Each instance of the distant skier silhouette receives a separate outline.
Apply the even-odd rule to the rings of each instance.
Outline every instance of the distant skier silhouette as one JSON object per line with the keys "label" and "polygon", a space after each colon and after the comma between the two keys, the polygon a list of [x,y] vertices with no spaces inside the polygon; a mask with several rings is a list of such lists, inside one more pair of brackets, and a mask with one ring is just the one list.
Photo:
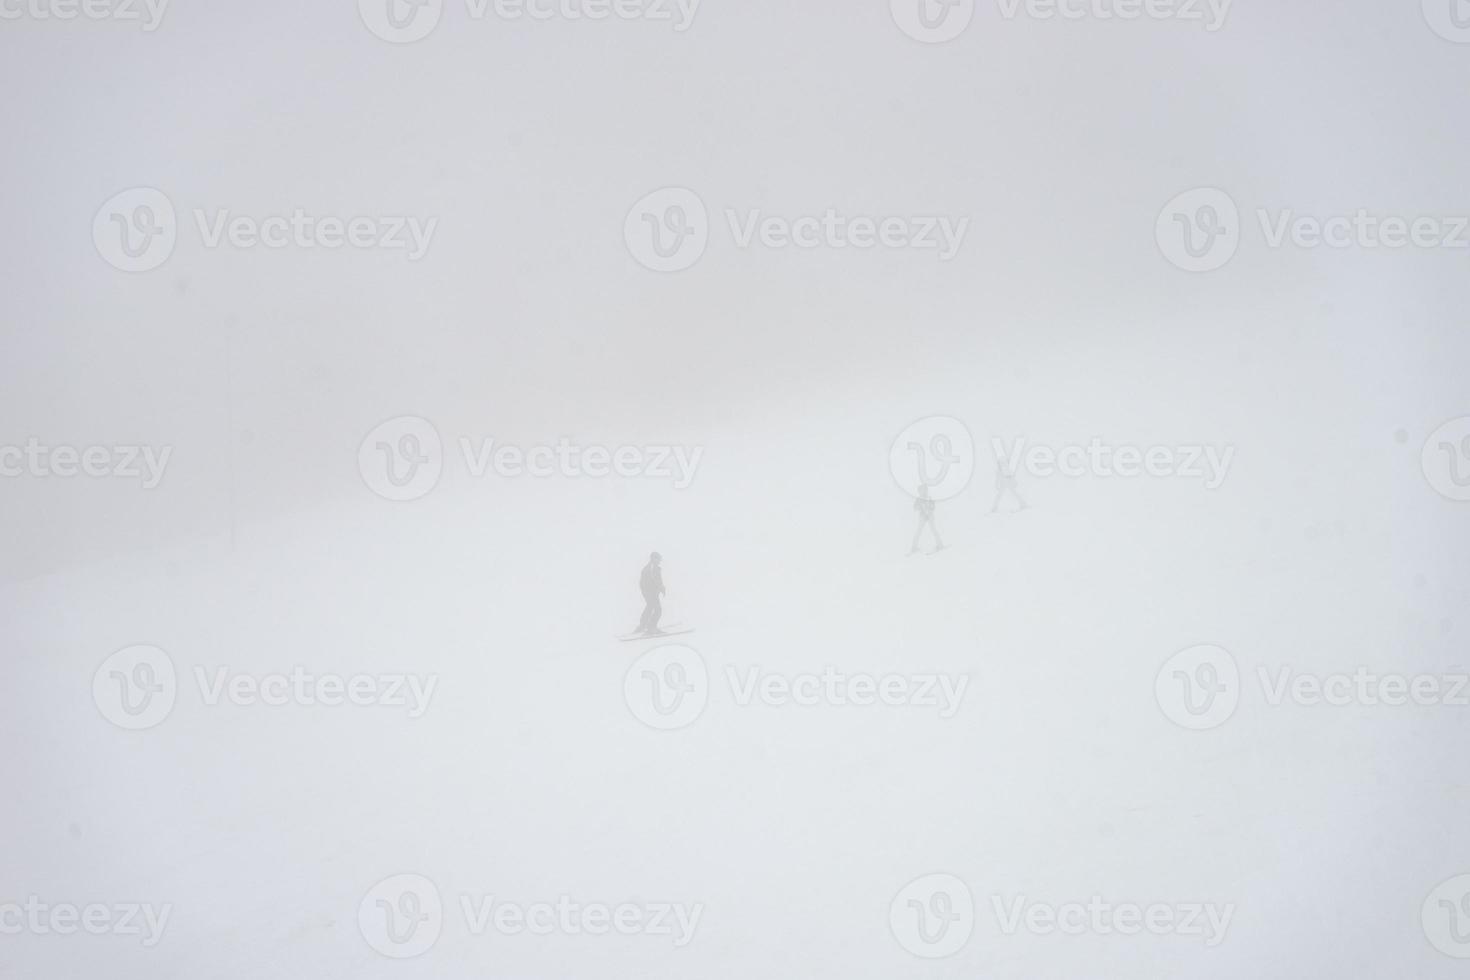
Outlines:
{"label": "distant skier silhouette", "polygon": [[992,514],[997,512],[1004,496],[1008,493],[1014,497],[1019,506],[1017,510],[1028,509],[1028,505],[1017,491],[1016,475],[1008,470],[1003,460],[997,457],[995,464],[995,482],[996,492],[991,512]]}
{"label": "distant skier silhouette", "polygon": [[661,569],[661,555],[657,552],[652,552],[648,562],[643,568],[640,577],[640,590],[646,603],[636,632],[642,634],[655,634],[660,632],[658,624],[662,614],[661,597],[666,594]]}
{"label": "distant skier silhouette", "polygon": [[936,502],[931,498],[929,487],[925,485],[920,485],[913,509],[919,515],[918,523],[908,555],[912,555],[918,551],[921,537],[925,528],[929,529],[934,539],[935,544],[934,553],[945,548],[940,538],[935,521]]}

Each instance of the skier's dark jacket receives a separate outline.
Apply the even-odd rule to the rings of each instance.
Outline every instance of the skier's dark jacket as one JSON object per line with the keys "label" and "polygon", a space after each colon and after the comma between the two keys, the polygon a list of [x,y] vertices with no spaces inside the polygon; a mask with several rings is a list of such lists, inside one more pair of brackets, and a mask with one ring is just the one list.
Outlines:
{"label": "skier's dark jacket", "polygon": [[662,594],[664,590],[661,569],[650,562],[643,568],[640,579],[640,586],[642,594],[647,598],[655,598]]}

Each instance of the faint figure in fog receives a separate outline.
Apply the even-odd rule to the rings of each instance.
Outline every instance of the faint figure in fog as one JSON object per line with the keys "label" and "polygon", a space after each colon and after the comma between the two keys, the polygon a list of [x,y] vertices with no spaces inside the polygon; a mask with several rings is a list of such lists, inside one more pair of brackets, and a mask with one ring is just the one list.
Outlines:
{"label": "faint figure in fog", "polygon": [[1017,510],[1023,510],[1028,509],[1028,505],[1020,495],[1017,489],[1016,475],[1008,469],[1005,463],[1001,458],[997,457],[995,467],[995,484],[996,492],[991,512],[992,514],[997,512],[1004,497],[1008,493],[1013,496],[1018,505]]}
{"label": "faint figure in fog", "polygon": [[928,485],[921,485],[913,507],[918,516],[918,522],[908,555],[918,552],[922,534],[927,526],[935,542],[934,553],[944,548],[935,521],[936,502],[932,499]]}

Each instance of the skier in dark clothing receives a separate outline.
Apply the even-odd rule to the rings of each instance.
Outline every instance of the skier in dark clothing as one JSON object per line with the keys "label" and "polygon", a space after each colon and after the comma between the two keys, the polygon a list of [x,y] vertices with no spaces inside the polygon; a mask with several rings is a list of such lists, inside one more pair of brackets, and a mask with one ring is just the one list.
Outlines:
{"label": "skier in dark clothing", "polygon": [[645,600],[645,606],[637,631],[642,634],[656,634],[660,632],[658,625],[662,612],[660,597],[666,594],[661,571],[661,555],[654,551],[640,574],[640,589]]}

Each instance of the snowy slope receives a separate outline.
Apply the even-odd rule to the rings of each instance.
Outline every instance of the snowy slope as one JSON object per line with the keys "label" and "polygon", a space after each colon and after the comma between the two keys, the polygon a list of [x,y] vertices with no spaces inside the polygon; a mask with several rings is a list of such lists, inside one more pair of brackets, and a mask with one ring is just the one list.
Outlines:
{"label": "snowy slope", "polygon": [[[942,871],[966,880],[980,909],[974,937],[959,955],[924,966],[933,975],[1239,976],[1246,973],[1387,975],[1409,955],[1427,977],[1451,974],[1416,945],[1414,912],[1452,844],[1453,826],[1403,825],[1461,793],[1442,776],[1464,724],[1452,709],[1270,707],[1249,681],[1236,716],[1215,731],[1189,732],[1169,722],[1154,700],[1154,674],[1174,651],[1203,641],[1224,644],[1243,666],[1447,668],[1456,659],[1405,568],[1361,561],[1375,546],[1372,525],[1319,533],[1242,507],[1254,478],[1239,475],[1236,495],[1146,481],[1109,486],[1099,479],[1023,481],[1032,509],[990,516],[987,480],[939,508],[947,551],[905,558],[911,515],[875,439],[870,459],[770,435],[741,445],[710,440],[710,466],[687,492],[639,482],[512,481],[458,486],[402,506],[359,493],[315,514],[137,558],[26,582],[9,592],[22,688],[5,725],[43,750],[8,763],[32,789],[16,831],[46,846],[5,856],[7,880],[24,880],[41,851],[58,890],[154,896],[177,906],[165,954],[172,971],[202,976],[570,975],[590,969],[654,976],[739,976],[769,968],[815,976],[889,976],[915,968],[887,927],[890,900],[911,878]],[[642,724],[624,699],[624,674],[650,644],[614,643],[637,616],[636,573],[650,546],[666,554],[668,616],[697,626],[686,642],[710,668],[709,705],[691,726],[661,733]],[[702,902],[696,941],[678,950],[661,937],[471,936],[456,902],[488,893],[509,900]],[[299,663],[314,672],[436,674],[440,686],[420,719],[397,708],[205,705],[193,671],[286,672]],[[1185,937],[1003,935],[991,901],[1215,902],[1236,907],[1227,941],[1214,948]],[[819,673],[828,666],[847,672],[965,675],[969,687],[953,718],[931,707],[739,704],[728,672]],[[89,676],[107,652],[137,641],[168,650],[183,680],[174,714],[152,731],[120,732],[86,697]],[[357,930],[357,905],[377,880],[407,871],[429,877],[451,910],[429,956],[397,963],[374,954]],[[78,967],[142,969],[149,952],[94,943],[70,954]],[[1343,938],[1382,926],[1385,909],[1401,913],[1401,946]],[[27,963],[45,937],[24,937],[10,954]],[[1392,646],[1392,630],[1423,633],[1418,650]]]}

